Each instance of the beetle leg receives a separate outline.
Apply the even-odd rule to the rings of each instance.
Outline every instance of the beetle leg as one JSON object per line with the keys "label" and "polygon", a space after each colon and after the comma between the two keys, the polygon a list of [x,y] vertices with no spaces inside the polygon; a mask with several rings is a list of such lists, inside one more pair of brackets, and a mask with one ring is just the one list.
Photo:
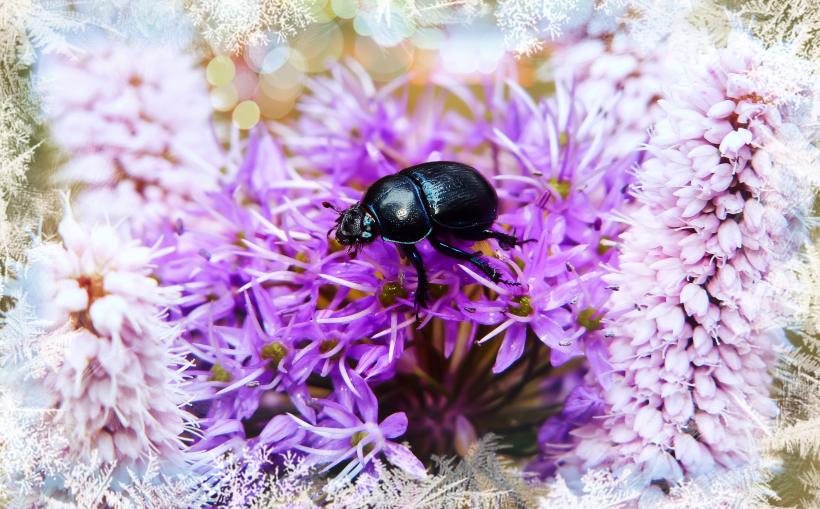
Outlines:
{"label": "beetle leg", "polygon": [[513,234],[509,235],[493,230],[488,229],[486,230],[482,230],[468,234],[457,234],[458,238],[465,240],[473,240],[477,242],[489,239],[496,239],[499,246],[506,251],[508,251],[513,248],[529,242],[536,242],[536,239],[519,240],[515,235],[515,230],[513,230]]}
{"label": "beetle leg", "polygon": [[444,243],[432,236],[428,237],[433,248],[439,252],[449,257],[465,261],[469,261],[485,274],[489,278],[495,283],[504,283],[510,285],[519,285],[519,283],[506,281],[501,279],[502,273],[491,266],[480,258],[481,252],[470,253]]}
{"label": "beetle leg", "polygon": [[469,261],[479,268],[486,275],[496,284],[501,283],[513,286],[520,286],[520,283],[501,279],[502,273],[488,264],[482,260],[478,258],[473,258],[469,260]]}
{"label": "beetle leg", "polygon": [[433,248],[439,252],[449,257],[465,261],[473,261],[482,254],[481,252],[471,253],[467,252],[444,243],[434,236],[431,235],[427,237]]}
{"label": "beetle leg", "polygon": [[522,245],[531,242],[536,242],[536,239],[529,239],[521,241],[518,240],[515,234],[515,230],[514,229],[512,235],[507,234],[488,229],[478,233],[478,236],[483,237],[476,240],[485,240],[491,238],[496,239],[499,243],[500,247],[505,250],[509,250],[518,245]]}
{"label": "beetle leg", "polygon": [[428,283],[426,271],[422,258],[415,245],[411,244],[400,245],[404,255],[409,258],[411,263],[416,270],[418,279],[418,284],[414,299],[416,306],[416,317],[418,320],[418,314],[421,307],[427,309],[428,291]]}

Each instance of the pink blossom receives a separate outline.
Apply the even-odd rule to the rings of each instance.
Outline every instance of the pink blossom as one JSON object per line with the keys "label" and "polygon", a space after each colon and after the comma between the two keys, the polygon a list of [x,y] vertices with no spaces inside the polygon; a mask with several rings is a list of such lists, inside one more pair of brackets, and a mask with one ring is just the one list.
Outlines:
{"label": "pink blossom", "polygon": [[622,157],[632,152],[647,139],[647,128],[663,118],[663,110],[655,101],[663,92],[663,86],[669,84],[677,75],[675,70],[664,63],[665,48],[654,48],[652,52],[641,51],[637,43],[626,33],[619,31],[612,33],[589,33],[592,26],[586,26],[587,35],[583,38],[569,37],[558,40],[548,63],[550,78],[575,79],[575,96],[591,104],[605,104],[617,97],[612,113],[619,127],[617,140],[610,142],[604,150],[604,155]]}
{"label": "pink blossom", "polygon": [[644,162],[638,173],[642,209],[628,217],[631,228],[621,235],[620,273],[604,278],[622,288],[609,309],[618,331],[608,346],[613,367],[612,390],[604,393],[607,419],[578,429],[575,454],[609,441],[611,450],[585,466],[607,464],[615,468],[633,464],[641,467],[647,483],[660,478],[675,484],[685,476],[696,478],[717,469],[732,469],[756,460],[756,439],[779,413],[767,390],[778,351],[789,346],[782,329],[793,312],[785,305],[789,288],[776,286],[776,281],[788,281],[784,264],[794,256],[807,237],[800,218],[809,211],[812,193],[796,191],[808,183],[798,166],[791,163],[784,146],[800,147],[796,151],[811,151],[805,139],[784,118],[755,79],[762,48],[743,33],[734,32],[728,46],[687,69],[672,98],[659,101],[668,116],[656,124],[646,149],[655,157]]}
{"label": "pink blossom", "polygon": [[186,211],[196,194],[216,190],[224,157],[209,124],[211,112],[204,72],[196,68],[194,60],[188,55],[164,48],[139,48],[109,41],[104,47],[90,47],[80,58],[72,60],[64,56],[50,56],[44,60],[41,74],[46,78],[55,80],[59,85],[50,98],[47,111],[53,138],[72,157],[56,174],[56,182],[89,186],[78,198],[77,211],[86,223],[105,222],[106,217],[114,222],[127,217],[134,232],[156,238],[156,225],[182,217],[191,220]]}
{"label": "pink blossom", "polygon": [[29,263],[26,272],[13,284],[35,299],[35,308],[53,330],[67,325],[76,331],[61,360],[44,379],[42,391],[55,399],[52,425],[62,426],[69,439],[65,453],[68,460],[89,460],[94,450],[105,463],[117,463],[120,468],[144,465],[150,455],[158,455],[163,464],[181,468],[186,464],[180,435],[190,427],[191,416],[178,407],[187,400],[179,367],[186,361],[168,348],[179,331],[163,320],[160,310],[179,297],[178,287],[158,287],[157,281],[149,277],[151,260],[166,253],[140,245],[138,241],[124,242],[111,226],[98,226],[90,231],[75,221],[65,195],[66,215],[58,228],[63,243],[40,243],[28,252]]}

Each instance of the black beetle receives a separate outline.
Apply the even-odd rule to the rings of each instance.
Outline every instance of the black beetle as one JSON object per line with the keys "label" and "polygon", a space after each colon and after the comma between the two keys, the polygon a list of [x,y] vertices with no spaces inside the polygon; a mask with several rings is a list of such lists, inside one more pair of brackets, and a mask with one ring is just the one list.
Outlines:
{"label": "black beetle", "polygon": [[422,258],[415,245],[426,238],[437,251],[450,257],[472,263],[495,283],[519,284],[501,280],[501,273],[479,258],[480,252],[470,253],[443,243],[439,237],[445,233],[467,241],[479,241],[495,238],[505,250],[535,240],[518,241],[515,236],[490,230],[498,215],[498,199],[495,189],[483,175],[472,167],[456,162],[431,162],[410,167],[375,181],[365,192],[360,202],[343,211],[324,201],[325,208],[333,208],[339,215],[336,226],[329,231],[328,236],[335,228],[336,239],[340,244],[349,246],[353,258],[363,244],[374,242],[378,236],[397,245],[404,259],[408,256],[418,275],[418,286],[415,296],[416,307],[426,307],[428,283]]}

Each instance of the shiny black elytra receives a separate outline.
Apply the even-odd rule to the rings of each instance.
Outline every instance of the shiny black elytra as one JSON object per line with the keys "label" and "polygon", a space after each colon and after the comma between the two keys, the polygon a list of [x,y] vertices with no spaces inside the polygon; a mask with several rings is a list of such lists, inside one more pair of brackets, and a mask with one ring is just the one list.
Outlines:
{"label": "shiny black elytra", "polygon": [[341,212],[326,201],[323,205],[338,211],[337,225],[327,233],[336,230],[336,239],[340,244],[350,246],[349,252],[353,258],[364,243],[372,243],[379,235],[386,241],[396,243],[403,258],[409,257],[418,275],[418,288],[415,294],[416,307],[426,307],[428,282],[422,258],[415,245],[426,238],[437,251],[450,257],[472,263],[495,283],[519,284],[501,280],[501,273],[479,258],[480,252],[470,253],[443,243],[439,237],[445,233],[466,241],[479,241],[495,238],[505,251],[534,239],[520,241],[514,236],[490,230],[498,215],[498,199],[495,189],[484,176],[472,167],[456,162],[431,162],[410,167],[375,181],[365,192],[360,202]]}

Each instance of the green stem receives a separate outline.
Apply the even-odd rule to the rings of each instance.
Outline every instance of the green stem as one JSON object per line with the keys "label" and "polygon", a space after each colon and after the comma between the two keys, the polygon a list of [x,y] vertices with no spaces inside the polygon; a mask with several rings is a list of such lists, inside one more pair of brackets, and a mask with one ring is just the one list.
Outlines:
{"label": "green stem", "polygon": [[446,396],[448,400],[452,400],[452,394],[439,382],[431,376],[422,370],[417,366],[415,366],[413,372],[416,375],[430,384],[432,388],[436,389],[439,392]]}

